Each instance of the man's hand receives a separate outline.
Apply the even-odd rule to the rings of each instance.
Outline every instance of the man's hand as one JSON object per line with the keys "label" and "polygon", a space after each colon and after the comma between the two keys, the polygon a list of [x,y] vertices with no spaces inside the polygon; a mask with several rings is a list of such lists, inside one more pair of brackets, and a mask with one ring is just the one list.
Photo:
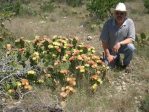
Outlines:
{"label": "man's hand", "polygon": [[115,44],[113,48],[114,53],[115,52],[119,52],[118,51],[121,46],[120,42],[119,42]]}
{"label": "man's hand", "polygon": [[108,55],[110,56],[107,56],[107,58],[109,62],[109,63],[113,63],[115,58],[116,57],[112,55]]}

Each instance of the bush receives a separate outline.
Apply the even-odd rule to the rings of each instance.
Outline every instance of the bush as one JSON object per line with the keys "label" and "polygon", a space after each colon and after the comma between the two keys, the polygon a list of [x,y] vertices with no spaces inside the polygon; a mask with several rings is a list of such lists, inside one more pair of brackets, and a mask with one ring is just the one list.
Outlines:
{"label": "bush", "polygon": [[14,14],[10,12],[3,12],[5,13],[0,13],[0,38],[1,36],[0,40],[1,39],[4,37],[12,37],[13,36],[11,32],[5,27],[4,22],[6,21],[10,21],[11,19],[11,18]]}
{"label": "bush", "polygon": [[137,36],[136,40],[137,46],[144,47],[144,46],[148,46],[149,44],[149,35],[148,37],[145,33],[141,33],[141,34]]}
{"label": "bush", "polygon": [[2,3],[1,4],[0,9],[2,13],[5,12],[10,12],[15,14],[16,15],[25,15],[23,14],[28,15],[35,15],[36,12],[31,9],[33,8],[29,7],[29,2],[26,0],[21,1],[23,0],[15,0],[13,1],[7,1],[6,3],[6,1]]}
{"label": "bush", "polygon": [[118,2],[123,1],[125,0],[88,0],[87,8],[91,13],[91,14],[96,16],[98,19],[102,19],[102,20],[108,16],[110,14],[111,16],[111,8],[117,4]]}
{"label": "bush", "polygon": [[76,38],[70,39],[64,37],[58,36],[54,36],[52,40],[48,38],[42,37],[36,37],[33,41],[25,40],[22,38],[15,40],[15,45],[8,43],[2,47],[6,50],[6,56],[2,57],[0,61],[0,68],[3,69],[0,73],[0,84],[3,91],[9,94],[14,96],[19,95],[22,93],[33,89],[33,85],[45,85],[50,88],[55,89],[61,87],[60,93],[60,97],[63,99],[75,92],[75,88],[81,86],[82,80],[86,79],[89,87],[91,91],[95,92],[98,86],[98,85],[102,84],[102,80],[106,73],[108,69],[106,65],[102,61],[99,57],[94,54],[95,50],[93,47],[81,44]]}
{"label": "bush", "polygon": [[144,0],[144,5],[148,12],[149,14],[149,0]]}
{"label": "bush", "polygon": [[66,0],[67,4],[74,7],[79,6],[81,5],[83,0]]}
{"label": "bush", "polygon": [[143,98],[145,99],[141,102],[141,107],[139,108],[143,111],[141,112],[149,112],[149,95],[147,95]]}
{"label": "bush", "polygon": [[49,0],[47,1],[43,1],[40,5],[40,9],[45,12],[51,12],[55,9],[54,8],[53,0]]}

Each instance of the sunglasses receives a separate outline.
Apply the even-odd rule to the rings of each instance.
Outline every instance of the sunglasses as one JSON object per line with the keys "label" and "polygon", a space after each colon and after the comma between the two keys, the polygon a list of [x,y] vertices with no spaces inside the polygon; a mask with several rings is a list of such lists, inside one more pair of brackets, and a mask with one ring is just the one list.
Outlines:
{"label": "sunglasses", "polygon": [[126,13],[124,12],[118,12],[117,10],[116,15],[118,15],[122,16]]}

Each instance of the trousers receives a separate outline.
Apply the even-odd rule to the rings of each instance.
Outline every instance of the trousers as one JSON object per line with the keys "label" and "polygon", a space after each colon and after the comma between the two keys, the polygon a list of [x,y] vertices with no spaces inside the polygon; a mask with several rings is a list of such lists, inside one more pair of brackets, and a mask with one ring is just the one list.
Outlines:
{"label": "trousers", "polygon": [[114,62],[113,63],[109,63],[107,57],[104,57],[103,59],[106,64],[112,67],[115,66],[116,61],[120,60],[120,54],[123,54],[124,56],[123,61],[123,65],[128,66],[129,65],[131,60],[132,60],[133,55],[136,48],[135,48],[134,44],[130,43],[132,44],[122,45],[116,54],[114,51],[113,53],[112,49],[109,49],[110,54],[115,56]]}

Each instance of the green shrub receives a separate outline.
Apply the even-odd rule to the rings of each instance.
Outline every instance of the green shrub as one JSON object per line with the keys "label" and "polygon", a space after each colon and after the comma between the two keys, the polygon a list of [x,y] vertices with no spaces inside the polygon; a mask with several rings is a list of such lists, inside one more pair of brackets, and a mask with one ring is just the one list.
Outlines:
{"label": "green shrub", "polygon": [[79,6],[82,4],[82,0],[66,0],[67,4],[74,7]]}
{"label": "green shrub", "polygon": [[48,1],[43,1],[40,5],[40,9],[45,12],[51,12],[55,9],[54,8],[53,0],[46,0]]}
{"label": "green shrub", "polygon": [[97,16],[98,19],[102,19],[106,18],[110,13],[111,16],[111,8],[117,4],[117,3],[121,1],[122,2],[125,0],[88,0],[87,7],[87,8],[91,13],[93,15]]}
{"label": "green shrub", "polygon": [[141,107],[139,108],[143,111],[141,112],[149,112],[149,95],[146,95],[141,103]]}
{"label": "green shrub", "polygon": [[[44,37],[38,37],[33,40],[34,41],[24,40],[23,37],[12,42],[15,44],[7,43],[4,46],[5,52],[7,56],[0,58],[1,68],[6,68],[0,72],[1,77],[0,78],[0,84],[4,86],[0,87],[7,93],[11,95],[15,95],[18,91],[22,93],[25,91],[32,90],[32,86],[36,84],[37,85],[45,85],[53,89],[60,87],[62,86],[60,96],[65,99],[68,96],[75,92],[75,88],[80,87],[82,83],[83,79],[85,79],[91,91],[96,92],[98,85],[102,84],[102,80],[108,69],[108,67],[101,61],[99,56],[95,55],[95,48],[78,42],[77,38],[73,38],[69,39],[65,37],[58,36],[54,36],[52,40],[48,38]],[[11,60],[8,59],[10,56]]]}
{"label": "green shrub", "polygon": [[0,10],[2,12],[10,12],[15,14],[16,15],[25,15],[23,14],[28,15],[35,15],[35,10],[34,12],[30,6],[29,8],[29,2],[26,0],[27,1],[23,0],[24,1],[20,0],[15,0],[12,2],[13,1],[9,1],[1,3]]}
{"label": "green shrub", "polygon": [[1,39],[3,37],[12,37],[12,33],[5,27],[4,22],[6,21],[10,21],[12,16],[14,15],[14,14],[10,12],[6,12],[4,13],[0,13],[0,35]]}
{"label": "green shrub", "polygon": [[144,4],[145,8],[147,8],[148,13],[149,11],[149,0],[144,0]]}
{"label": "green shrub", "polygon": [[145,33],[141,33],[138,37],[137,35],[136,41],[137,45],[142,47],[147,46],[149,45],[149,38]]}

